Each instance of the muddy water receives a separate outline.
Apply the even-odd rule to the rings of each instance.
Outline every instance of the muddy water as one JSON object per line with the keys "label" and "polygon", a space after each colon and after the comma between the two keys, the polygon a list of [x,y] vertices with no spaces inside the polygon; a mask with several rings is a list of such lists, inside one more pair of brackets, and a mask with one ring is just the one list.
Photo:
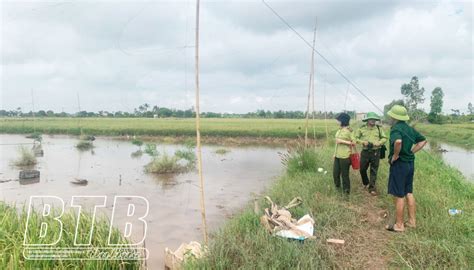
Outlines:
{"label": "muddy water", "polygon": [[[31,195],[54,195],[64,199],[67,205],[73,195],[107,195],[106,210],[110,213],[115,195],[133,195],[145,197],[149,202],[149,213],[147,217],[148,229],[145,243],[150,253],[148,263],[149,269],[161,269],[163,265],[163,254],[165,246],[175,250],[181,243],[195,240],[202,242],[198,179],[196,171],[177,175],[159,176],[144,173],[143,168],[151,159],[145,153],[140,157],[130,156],[139,148],[128,141],[120,141],[103,138],[99,138],[94,142],[95,148],[91,151],[80,152],[73,146],[79,141],[75,138],[63,136],[49,137],[45,136],[42,143],[45,156],[38,158],[39,163],[35,168],[41,171],[40,182],[24,185],[17,181],[0,183],[0,200],[20,206],[28,200]],[[213,152],[219,147],[203,146],[203,167],[205,186],[207,221],[211,232],[221,225],[227,218],[252,199],[252,193],[261,193],[281,173],[282,169],[278,153],[282,149],[270,148],[228,148],[230,152],[222,156]],[[11,166],[11,162],[18,157],[18,145],[10,144],[31,143],[32,139],[27,139],[22,135],[0,135],[0,180],[18,179],[19,169]],[[178,145],[159,145],[157,149],[171,153],[182,147]],[[79,186],[69,183],[75,178],[83,178],[88,180],[88,186]]]}
{"label": "muddy water", "polygon": [[441,142],[434,141],[430,141],[430,143],[427,148],[434,151],[433,152],[441,156],[446,163],[453,167],[458,169],[469,181],[474,182],[474,150],[471,150],[457,146]]}

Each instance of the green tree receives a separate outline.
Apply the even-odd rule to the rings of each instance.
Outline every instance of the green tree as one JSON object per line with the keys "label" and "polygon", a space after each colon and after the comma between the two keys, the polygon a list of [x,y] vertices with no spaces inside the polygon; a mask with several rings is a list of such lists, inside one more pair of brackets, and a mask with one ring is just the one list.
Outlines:
{"label": "green tree", "polygon": [[405,95],[405,103],[409,112],[414,112],[417,108],[418,104],[422,104],[424,101],[424,97],[423,97],[425,89],[422,87],[420,88],[419,82],[417,77],[415,75],[408,84],[403,84],[401,87],[401,92],[404,97]]}
{"label": "green tree", "polygon": [[399,99],[400,100],[393,100],[388,104],[384,106],[384,115],[386,116],[388,111],[395,105],[400,105],[405,106],[405,102],[403,100]]}
{"label": "green tree", "polygon": [[468,105],[468,112],[471,116],[472,115],[474,114],[474,110],[473,106],[471,102],[469,102]]}
{"label": "green tree", "polygon": [[442,112],[443,100],[444,95],[443,91],[440,87],[436,87],[432,92],[430,102],[431,100],[430,107],[431,107],[430,114],[437,115],[441,113]]}

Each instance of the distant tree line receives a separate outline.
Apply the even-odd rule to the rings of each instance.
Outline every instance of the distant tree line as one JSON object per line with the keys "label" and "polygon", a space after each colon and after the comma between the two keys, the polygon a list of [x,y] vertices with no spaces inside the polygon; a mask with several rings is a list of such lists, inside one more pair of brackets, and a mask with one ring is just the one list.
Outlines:
{"label": "distant tree line", "polygon": [[[430,99],[430,111],[426,112],[417,105],[424,103],[425,99],[424,95],[425,89],[421,87],[417,76],[413,76],[409,83],[405,83],[401,85],[400,89],[403,99],[394,100],[390,103],[384,106],[384,116],[393,105],[397,104],[405,106],[408,110],[411,119],[417,121],[426,121],[437,124],[474,121],[474,108],[470,101],[467,106],[467,113],[461,112],[461,109],[451,109],[451,113],[447,114],[442,114],[444,93],[441,87],[435,87],[432,91]],[[0,110],[0,117],[102,117],[131,118],[141,117],[144,118],[194,118],[196,114],[193,108],[182,110],[155,106],[145,103],[136,108],[131,112],[116,111],[116,112],[101,111],[95,112],[82,111],[75,113],[68,113],[64,112],[56,113],[51,110],[40,110],[36,112],[23,112],[19,106],[16,110]],[[237,113],[227,113],[205,112],[201,113],[201,117],[206,118],[256,118],[279,119],[304,119],[307,114],[303,111],[287,111],[279,110],[277,111],[261,110],[241,114]],[[318,111],[314,113],[314,119],[322,119],[327,118],[332,120],[339,112],[326,112]],[[356,111],[345,111],[354,119],[356,115]],[[312,112],[309,117],[313,118]]]}
{"label": "distant tree line", "polygon": [[[68,113],[64,112],[56,113],[51,110],[43,111],[45,110],[23,112],[19,106],[16,110],[0,110],[0,117],[80,117],[84,118],[88,117],[133,118],[194,118],[196,114],[193,108],[185,110],[173,109],[155,106],[152,107],[146,103],[135,108],[133,112],[128,112],[118,111],[114,112],[104,111],[92,112],[86,111],[82,111],[75,113]],[[280,110],[276,111],[262,110],[258,110],[254,112],[242,113],[228,113],[202,112],[200,117],[207,118],[256,118],[279,119],[303,119],[306,117],[306,113],[302,111],[286,111]],[[318,111],[314,113],[314,119],[323,119],[326,117],[329,119],[335,118],[338,112],[326,112]],[[351,117],[355,117],[355,111],[346,111]],[[313,114],[310,113],[309,117],[313,119]]]}

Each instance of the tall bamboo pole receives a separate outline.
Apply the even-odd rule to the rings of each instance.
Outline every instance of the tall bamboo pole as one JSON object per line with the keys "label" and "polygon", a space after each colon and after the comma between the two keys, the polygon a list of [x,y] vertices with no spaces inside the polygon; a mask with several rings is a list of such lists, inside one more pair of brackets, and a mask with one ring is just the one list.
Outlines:
{"label": "tall bamboo pole", "polygon": [[195,41],[195,69],[196,99],[195,103],[196,111],[196,132],[197,152],[198,170],[200,185],[200,200],[202,221],[204,242],[207,246],[208,239],[207,232],[207,228],[205,208],[204,185],[203,177],[202,172],[202,157],[201,150],[200,127],[200,102],[199,98],[200,94],[199,89],[199,11],[200,1],[198,0],[196,2],[196,18]]}
{"label": "tall bamboo pole", "polygon": [[314,49],[315,43],[316,29],[316,25],[315,25],[313,37],[313,43],[311,61],[310,75],[309,82],[308,98],[307,105],[306,117],[305,128],[305,148],[308,144],[307,139],[308,131],[309,116],[310,106],[310,101],[313,83],[314,77]]}

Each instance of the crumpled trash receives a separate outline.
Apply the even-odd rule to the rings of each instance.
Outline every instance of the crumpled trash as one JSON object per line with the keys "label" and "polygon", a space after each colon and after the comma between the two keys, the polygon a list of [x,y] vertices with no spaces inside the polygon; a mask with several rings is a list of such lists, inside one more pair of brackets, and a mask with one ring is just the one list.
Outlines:
{"label": "crumpled trash", "polygon": [[304,216],[298,220],[292,218],[291,213],[287,210],[290,208],[298,205],[302,203],[302,199],[299,197],[294,198],[289,204],[281,208],[276,205],[267,195],[266,199],[271,203],[271,209],[266,208],[265,213],[260,219],[263,226],[271,233],[278,236],[291,239],[304,240],[308,238],[316,238],[313,236],[314,230],[314,221],[308,214]]}
{"label": "crumpled trash", "polygon": [[463,211],[459,209],[452,208],[448,210],[449,215],[453,216],[455,215],[462,214]]}
{"label": "crumpled trash", "polygon": [[188,258],[193,257],[197,259],[202,257],[205,253],[204,247],[200,243],[192,241],[188,244],[184,243],[180,245],[178,249],[174,252],[167,248],[165,248],[165,269],[176,270],[181,268],[183,262]]}

